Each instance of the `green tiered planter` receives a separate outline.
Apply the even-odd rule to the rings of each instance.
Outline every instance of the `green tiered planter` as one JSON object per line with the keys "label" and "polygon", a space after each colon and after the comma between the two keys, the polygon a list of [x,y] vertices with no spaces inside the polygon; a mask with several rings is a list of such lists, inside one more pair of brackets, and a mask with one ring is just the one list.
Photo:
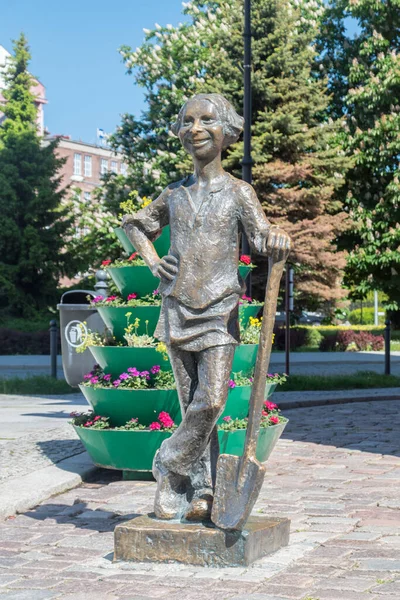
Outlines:
{"label": "green tiered planter", "polygon": [[[169,249],[170,245],[170,229],[167,225],[162,231],[161,235],[157,239],[154,243],[154,246],[159,256],[162,257],[168,254]],[[114,229],[114,232],[126,252],[130,255],[136,251],[132,243],[122,228],[119,227]]]}
{"label": "green tiered planter", "polygon": [[[162,369],[166,370],[171,368],[169,360],[164,360],[163,355],[154,348],[150,347],[139,348],[124,346],[91,346],[90,350],[95,360],[107,373],[111,373],[114,378],[131,367],[135,367],[140,370],[146,370],[150,368],[154,365],[160,365]],[[255,363],[258,348],[258,344],[248,344],[236,346],[232,369],[233,374],[241,371],[245,374],[249,373],[252,369]]]}
{"label": "green tiered planter", "polygon": [[240,266],[238,267],[239,273],[243,280],[245,280],[252,269],[250,268],[252,267],[244,266]]}
{"label": "green tiered planter", "polygon": [[258,304],[254,303],[247,306],[243,306],[239,305],[239,318],[240,322],[243,327],[247,327],[250,317],[256,317],[262,308],[262,304]]}
{"label": "green tiered planter", "polygon": [[177,392],[176,390],[143,389],[137,390],[133,389],[101,388],[96,388],[80,385],[79,387],[96,414],[102,416],[109,417],[112,426],[122,426],[128,421],[133,418],[138,418],[139,423],[148,426],[151,422],[156,421],[160,412],[164,411],[168,412],[173,420],[179,424],[181,421],[181,414]]}
{"label": "green tiered planter", "polygon": [[130,293],[135,293],[140,297],[150,294],[158,288],[160,281],[158,278],[154,277],[147,266],[133,266],[119,267],[108,267],[108,272],[125,300]]}
{"label": "green tiered planter", "polygon": [[91,346],[90,350],[95,360],[107,373],[111,373],[112,377],[116,377],[123,372],[126,372],[129,367],[136,367],[139,371],[148,370],[155,365],[160,365],[163,370],[167,370],[171,369],[169,359],[165,360],[162,353],[156,351],[155,347],[145,347],[141,348],[122,346]]}
{"label": "green tiered planter", "polygon": [[[127,326],[127,319],[126,314],[131,312],[130,323],[133,323],[137,317],[140,321],[138,329],[138,335],[144,334],[153,335],[158,321],[161,307],[160,305],[150,306],[139,306],[135,307],[123,306],[113,307],[101,306],[97,309],[104,322],[111,331],[118,342],[125,342],[124,338],[125,330]],[[146,330],[146,320],[148,322]]]}
{"label": "green tiered planter", "polygon": [[[229,390],[228,398],[226,404],[225,409],[217,423],[222,423],[224,417],[229,416],[233,418],[237,418],[242,419],[248,417],[249,403],[251,394],[252,386],[238,386]],[[269,398],[273,393],[277,385],[278,384],[267,384],[265,390],[265,399]]]}
{"label": "green tiered planter", "polygon": [[[133,477],[147,479],[151,476],[151,469],[154,456],[161,443],[172,434],[158,431],[133,431],[99,430],[74,426],[75,431],[81,440],[94,463],[100,467],[131,472]],[[258,460],[265,463],[284,429],[286,424],[280,424],[260,430],[256,453]],[[239,456],[243,453],[246,430],[239,430],[234,432],[218,431],[221,453],[233,454]]]}

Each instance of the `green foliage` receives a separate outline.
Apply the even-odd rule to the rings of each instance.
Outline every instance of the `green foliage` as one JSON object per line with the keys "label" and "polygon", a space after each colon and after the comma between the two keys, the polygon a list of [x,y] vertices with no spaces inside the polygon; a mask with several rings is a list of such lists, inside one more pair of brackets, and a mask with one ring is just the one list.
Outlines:
{"label": "green foliage", "polygon": [[[374,325],[374,317],[375,313],[373,307],[365,307],[362,309],[355,309],[351,311],[348,316],[348,319],[351,324],[357,324]],[[379,324],[383,325],[385,321],[385,315],[379,315],[378,318]]]}
{"label": "green foliage", "polygon": [[33,376],[35,377],[20,378],[16,377],[10,378],[0,378],[0,393],[9,395],[16,394],[28,395],[45,394],[65,394],[76,393],[78,389],[70,387],[64,379],[58,380],[48,376]]}
{"label": "green foliage", "polygon": [[[296,291],[304,306],[310,301],[319,304],[328,301],[334,302],[341,297],[340,283],[344,257],[339,253],[334,254],[337,235],[344,225],[340,202],[335,195],[342,182],[345,163],[340,148],[340,134],[336,125],[327,121],[328,99],[326,81],[313,77],[313,71],[316,55],[313,45],[324,6],[322,0],[316,0],[312,5],[304,0],[254,0],[252,4],[253,40],[253,127],[254,185],[268,217],[275,223],[283,225],[293,237],[295,243],[291,259],[296,268]],[[135,83],[145,89],[147,105],[139,120],[127,114],[112,139],[113,147],[122,152],[129,169],[127,178],[109,174],[104,187],[105,203],[115,212],[120,201],[128,198],[132,189],[142,196],[156,196],[165,186],[191,172],[192,166],[178,139],[170,133],[170,127],[184,101],[197,92],[220,92],[232,101],[240,113],[243,106],[243,4],[241,0],[195,0],[184,5],[187,20],[176,27],[156,25],[154,30],[145,30],[145,42],[134,51],[128,46],[123,46],[120,51],[129,75],[133,75]],[[225,153],[224,167],[240,177],[243,148],[241,140]],[[266,263],[260,260],[261,267],[253,279],[257,293],[261,298],[266,275]]]}
{"label": "green foliage", "polygon": [[329,375],[324,376],[316,375],[291,375],[287,382],[277,388],[276,393],[290,391],[309,391],[362,389],[375,388],[388,388],[400,386],[400,377],[392,375],[389,376],[368,371],[361,371],[353,375],[339,375],[341,376]]}
{"label": "green foliage", "polygon": [[311,327],[307,329],[306,336],[306,345],[309,347],[319,347],[320,343],[321,342],[323,337],[319,330],[315,327]]}
{"label": "green foliage", "polygon": [[26,38],[22,34],[14,44],[14,54],[5,73],[7,86],[3,93],[6,103],[3,109],[5,118],[0,127],[0,308],[18,316],[35,316],[40,310],[56,303],[59,277],[72,271],[73,267],[71,256],[65,251],[63,239],[70,223],[66,210],[60,206],[64,192],[59,190],[60,180],[58,173],[64,162],[55,156],[56,143],[44,145],[37,133],[35,99],[30,90],[32,80],[27,70],[30,56]]}

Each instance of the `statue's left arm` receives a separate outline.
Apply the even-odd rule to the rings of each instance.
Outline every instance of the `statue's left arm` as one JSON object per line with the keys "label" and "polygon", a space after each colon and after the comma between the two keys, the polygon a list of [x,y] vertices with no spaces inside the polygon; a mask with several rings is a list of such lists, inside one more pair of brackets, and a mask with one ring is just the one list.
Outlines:
{"label": "statue's left arm", "polygon": [[241,181],[240,185],[239,208],[239,219],[247,238],[253,252],[269,256],[277,261],[286,259],[290,251],[290,237],[279,227],[271,224],[266,217],[253,187]]}

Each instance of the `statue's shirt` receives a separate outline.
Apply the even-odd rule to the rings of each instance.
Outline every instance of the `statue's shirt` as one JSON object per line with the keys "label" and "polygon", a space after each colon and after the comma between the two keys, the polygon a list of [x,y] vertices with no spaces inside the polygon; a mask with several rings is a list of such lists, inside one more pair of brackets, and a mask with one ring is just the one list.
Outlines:
{"label": "statue's shirt", "polygon": [[250,185],[226,174],[194,205],[185,180],[171,185],[153,202],[130,218],[130,223],[142,230],[151,239],[155,239],[163,227],[170,225],[170,254],[178,259],[178,273],[172,282],[162,282],[159,287],[163,297],[163,305],[155,336],[169,344],[179,344],[184,350],[199,351],[212,346],[239,342],[238,313],[238,301],[243,291],[243,282],[238,271],[239,245],[239,234],[243,229],[253,250],[259,253],[265,253],[265,246],[270,226],[254,191]]}

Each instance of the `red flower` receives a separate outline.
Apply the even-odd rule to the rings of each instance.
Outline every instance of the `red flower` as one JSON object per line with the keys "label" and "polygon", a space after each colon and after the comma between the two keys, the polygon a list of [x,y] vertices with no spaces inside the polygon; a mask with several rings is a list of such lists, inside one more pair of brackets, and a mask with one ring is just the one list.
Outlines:
{"label": "red flower", "polygon": [[160,423],[156,422],[154,422],[149,425],[149,430],[153,431],[154,430],[160,430],[161,428],[161,427]]}
{"label": "red flower", "polygon": [[271,416],[270,418],[270,422],[273,424],[278,424],[279,422],[279,418],[276,416]]}
{"label": "red flower", "polygon": [[174,422],[168,413],[164,411],[163,411],[159,414],[158,418],[160,422],[163,426],[165,428],[169,428],[174,426]]}
{"label": "red flower", "polygon": [[264,405],[268,411],[274,410],[278,408],[279,407],[275,404],[271,402],[265,400]]}
{"label": "red flower", "polygon": [[101,262],[102,266],[109,266],[107,265],[111,264],[112,260],[110,258],[109,260],[105,260]]}
{"label": "red flower", "polygon": [[241,255],[239,261],[245,263],[243,264],[250,265],[251,263],[251,257],[248,255]]}
{"label": "red flower", "polygon": [[127,301],[134,299],[138,298],[136,297],[138,296],[134,293],[132,293],[127,296]]}
{"label": "red flower", "polygon": [[233,419],[229,416],[225,416],[224,418],[223,416],[223,421],[228,422],[229,422]]}
{"label": "red flower", "polygon": [[135,253],[132,253],[130,257],[128,259],[129,261],[134,260],[135,260],[138,255],[138,252],[133,252]]}
{"label": "red flower", "polygon": [[117,298],[117,296],[115,295],[111,296],[110,296],[106,298],[106,302],[110,302],[116,300]]}

